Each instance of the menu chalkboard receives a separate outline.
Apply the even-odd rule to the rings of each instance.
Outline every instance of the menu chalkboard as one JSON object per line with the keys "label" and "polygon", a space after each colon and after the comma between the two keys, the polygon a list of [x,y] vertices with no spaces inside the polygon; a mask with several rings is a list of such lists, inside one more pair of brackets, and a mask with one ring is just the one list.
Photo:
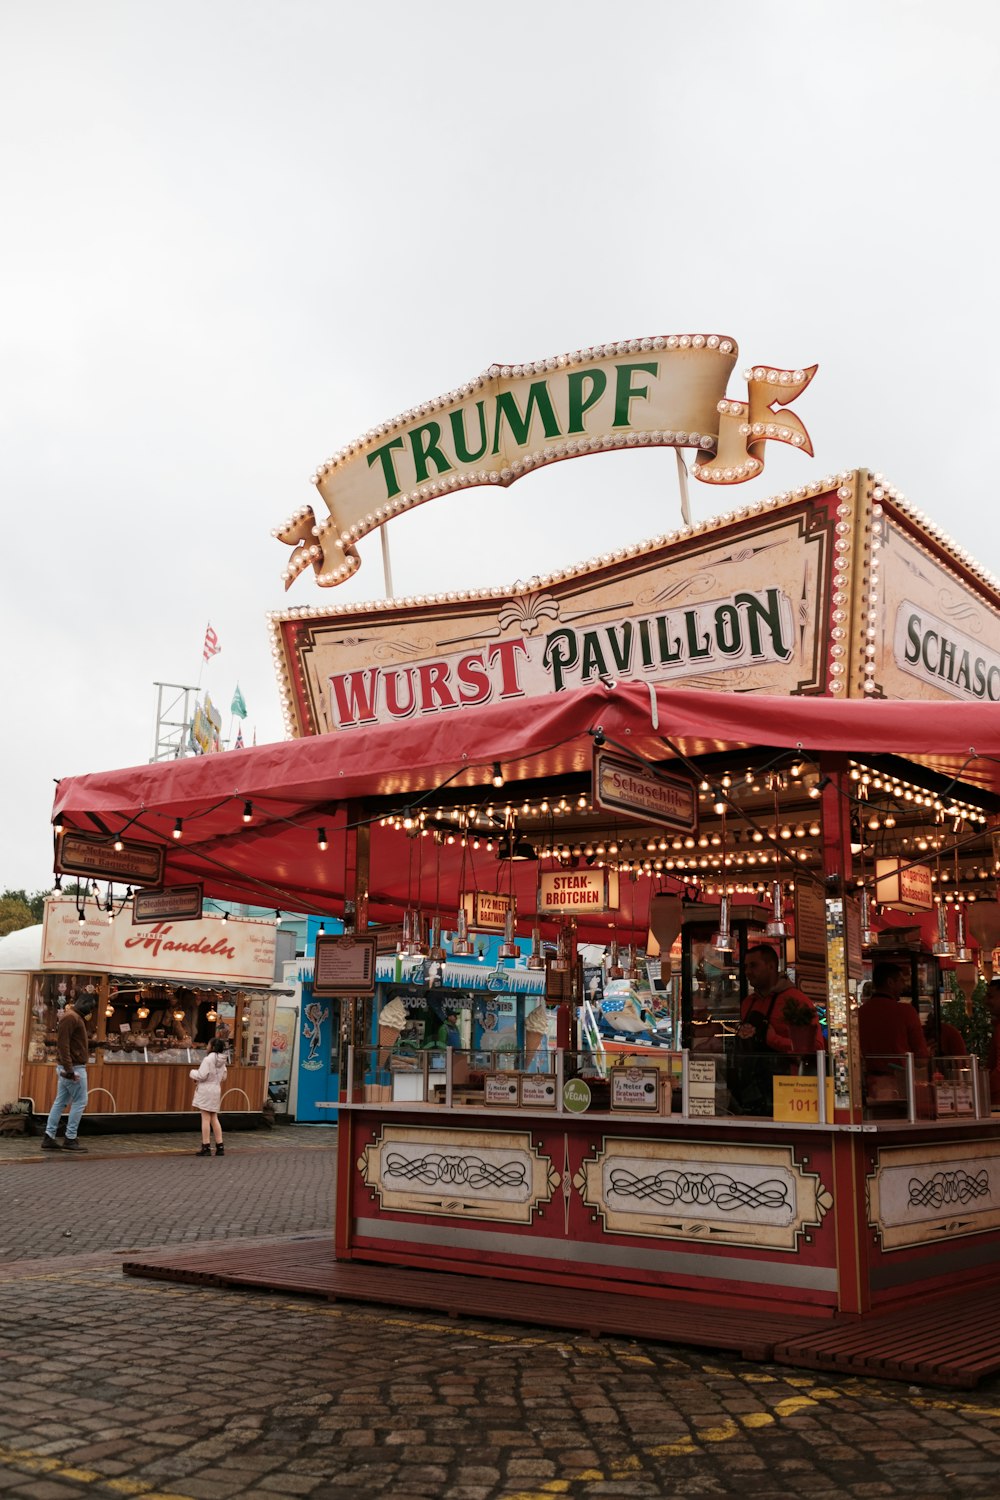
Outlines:
{"label": "menu chalkboard", "polygon": [[316,997],[357,996],[372,996],[375,990],[376,937],[350,934],[319,936],[316,941],[312,990]]}

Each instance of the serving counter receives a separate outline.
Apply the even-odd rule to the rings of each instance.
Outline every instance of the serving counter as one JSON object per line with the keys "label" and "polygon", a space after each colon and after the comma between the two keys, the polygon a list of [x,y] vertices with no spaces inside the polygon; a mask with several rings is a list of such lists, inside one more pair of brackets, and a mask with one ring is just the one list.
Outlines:
{"label": "serving counter", "polygon": [[[625,1290],[650,1297],[789,1311],[859,1312],[989,1271],[995,1263],[1000,1225],[1000,1117],[866,1119],[851,1125],[691,1113],[706,1101],[689,1078],[700,1062],[675,1053],[660,1087],[645,1091],[650,1070],[639,1065],[609,1068],[604,1078],[580,1078],[578,1056],[559,1052],[553,1073],[467,1074],[443,1091],[430,1080],[423,1103],[394,1100],[378,1083],[360,1084],[354,1100],[341,1102],[336,1229],[338,1257],[579,1288],[594,1297]],[[507,1080],[507,1103],[491,1103],[488,1083]],[[817,1079],[800,1079],[818,1106]],[[355,1077],[372,1076],[359,1059]]]}

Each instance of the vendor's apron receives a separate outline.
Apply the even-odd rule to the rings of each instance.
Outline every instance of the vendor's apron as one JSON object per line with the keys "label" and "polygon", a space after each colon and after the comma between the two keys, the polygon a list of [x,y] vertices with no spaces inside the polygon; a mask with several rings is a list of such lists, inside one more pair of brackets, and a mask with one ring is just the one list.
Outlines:
{"label": "vendor's apron", "polygon": [[749,1011],[738,1027],[734,1036],[733,1062],[729,1079],[729,1090],[739,1110],[744,1114],[773,1116],[773,1076],[783,1055],[767,1045],[767,1033],[778,995],[775,991],[765,1012],[755,1008]]}

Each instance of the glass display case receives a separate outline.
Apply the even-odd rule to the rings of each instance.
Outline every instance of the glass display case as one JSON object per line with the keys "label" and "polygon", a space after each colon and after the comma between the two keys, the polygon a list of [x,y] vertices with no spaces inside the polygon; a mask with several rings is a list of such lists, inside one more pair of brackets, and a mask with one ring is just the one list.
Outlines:
{"label": "glass display case", "polygon": [[730,949],[719,948],[719,910],[718,906],[689,906],[682,915],[681,987],[682,1044],[694,1051],[722,1049],[710,1044],[716,1039],[731,1035],[739,1021],[741,997],[748,989],[743,967],[745,955],[750,946],[764,939],[766,919],[763,909],[735,906],[730,913]]}

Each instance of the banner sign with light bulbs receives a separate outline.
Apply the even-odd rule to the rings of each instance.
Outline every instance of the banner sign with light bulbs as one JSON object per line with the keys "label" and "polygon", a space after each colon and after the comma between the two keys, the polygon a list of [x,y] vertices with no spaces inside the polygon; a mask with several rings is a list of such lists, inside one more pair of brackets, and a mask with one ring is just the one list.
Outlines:
{"label": "banner sign with light bulbs", "polygon": [[867,671],[881,697],[1000,703],[1000,603],[995,580],[950,547],[938,528],[934,537],[915,535],[907,516],[888,511],[893,493],[888,486],[875,485],[873,493],[882,513],[873,521],[872,606],[865,624],[869,659]]}
{"label": "banner sign with light bulbs", "polygon": [[739,347],[729,336],[696,334],[647,337],[599,346],[525,364],[495,365],[465,385],[382,424],[328,459],[313,478],[329,514],[318,521],[311,505],[305,505],[273,534],[294,549],[284,576],[286,589],[308,567],[324,588],[345,582],[361,564],[356,542],[403,512],[443,495],[481,485],[503,487],[552,462],[635,447],[694,448],[693,476],[706,483],[727,486],[755,478],[764,468],[764,443],[777,440],[812,455],[808,432],[798,417],[785,409],[809,386],[817,367],[793,370],[761,365],[746,371],[747,398],[724,399]]}
{"label": "banner sign with light bulbs", "polygon": [[130,904],[115,913],[112,923],[89,897],[83,905],[84,921],[80,922],[79,896],[49,896],[44,905],[41,959],[44,966],[74,972],[102,972],[183,980],[271,986],[275,976],[275,926],[272,920],[207,917],[175,925],[173,920],[160,920],[139,927],[133,923]]}
{"label": "banner sign with light bulbs", "polygon": [[610,811],[623,813],[645,823],[652,823],[678,831],[695,832],[698,824],[698,803],[695,788],[691,780],[669,775],[641,763],[625,759],[599,747],[594,753],[593,780],[593,800],[595,805]]}
{"label": "banner sign with light bulbs", "polygon": [[824,693],[832,680],[841,688],[843,647],[830,639],[830,619],[840,578],[835,572],[838,514],[847,485],[832,489],[816,485],[806,497],[755,504],[719,522],[627,547],[575,569],[533,579],[510,592],[498,588],[313,612],[301,609],[271,619],[288,732],[297,736],[421,719],[501,700],[516,708],[517,702],[602,681],[626,680],[785,696]]}

